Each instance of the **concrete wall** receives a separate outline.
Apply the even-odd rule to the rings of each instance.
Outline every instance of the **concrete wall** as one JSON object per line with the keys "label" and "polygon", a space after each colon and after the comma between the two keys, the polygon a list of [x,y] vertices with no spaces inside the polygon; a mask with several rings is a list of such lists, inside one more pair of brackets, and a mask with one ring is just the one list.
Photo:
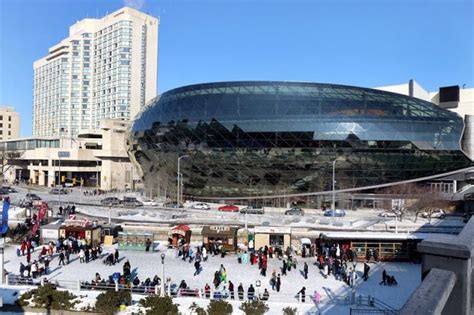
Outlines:
{"label": "concrete wall", "polygon": [[[474,314],[474,307],[473,303],[474,297],[473,261],[474,253],[474,217],[466,225],[462,231],[458,236],[440,235],[434,235],[427,238],[418,245],[418,249],[422,256],[422,271],[423,283],[420,287],[414,294],[414,296],[421,294],[429,286],[424,281],[431,282],[430,271],[438,269],[453,273],[456,279],[455,283],[440,313],[448,315],[454,314],[465,315]],[[430,299],[425,300],[418,300],[418,307],[429,309],[430,305]],[[409,310],[410,304],[410,300],[402,310],[402,314],[418,314]],[[443,291],[441,294],[438,298],[443,298]],[[446,291],[450,287],[446,286]],[[441,278],[437,281],[443,281]],[[422,303],[426,303],[423,307]]]}

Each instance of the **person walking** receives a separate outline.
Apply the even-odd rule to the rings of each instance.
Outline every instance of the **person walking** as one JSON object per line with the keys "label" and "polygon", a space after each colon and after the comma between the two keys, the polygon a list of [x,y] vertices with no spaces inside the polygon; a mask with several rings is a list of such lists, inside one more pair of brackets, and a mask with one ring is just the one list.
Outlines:
{"label": "person walking", "polygon": [[85,254],[83,249],[81,249],[79,253],[80,263],[84,263],[84,260]]}
{"label": "person walking", "polygon": [[275,291],[277,277],[276,276],[276,272],[277,271],[273,270],[272,275],[270,281],[271,287],[272,285],[272,290]]}
{"label": "person walking", "polygon": [[305,279],[309,278],[308,277],[308,266],[307,262],[304,262],[304,266],[303,270]]}
{"label": "person walking", "polygon": [[387,283],[387,274],[385,269],[384,268],[382,275],[382,281],[378,284],[381,285],[381,284],[386,285]]}
{"label": "person walking", "polygon": [[281,282],[281,278],[279,273],[276,280],[276,288],[277,292],[280,292]]}
{"label": "person walking", "polygon": [[199,275],[201,266],[200,265],[200,261],[198,260],[196,260],[194,264],[195,269],[194,276]]}
{"label": "person walking", "polygon": [[118,249],[115,249],[114,255],[114,259],[115,259],[114,263],[117,263],[119,260],[119,253]]}
{"label": "person walking", "polygon": [[60,267],[62,262],[63,266],[65,265],[64,258],[65,260],[65,256],[63,251],[61,251],[59,255],[59,264],[58,264]]}
{"label": "person walking", "polygon": [[149,252],[151,245],[151,241],[148,237],[146,240],[145,246],[146,244],[146,252]]}
{"label": "person walking", "polygon": [[369,277],[370,266],[366,263],[364,263],[364,272],[363,277],[364,281],[367,281]]}
{"label": "person walking", "polygon": [[234,285],[229,279],[229,287],[230,297],[233,301],[234,299]]}
{"label": "person walking", "polygon": [[238,287],[238,296],[240,301],[242,301],[244,297],[244,290],[241,282]]}
{"label": "person walking", "polygon": [[304,287],[296,294],[299,296],[302,303],[305,303],[305,292],[306,288]]}
{"label": "person walking", "polygon": [[287,264],[285,259],[283,259],[282,274],[283,275],[287,275],[286,270],[287,272]]}

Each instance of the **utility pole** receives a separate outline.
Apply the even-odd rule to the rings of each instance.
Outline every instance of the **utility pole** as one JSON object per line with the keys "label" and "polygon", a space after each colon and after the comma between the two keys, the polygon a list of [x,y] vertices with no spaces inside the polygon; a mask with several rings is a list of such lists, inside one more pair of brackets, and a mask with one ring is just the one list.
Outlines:
{"label": "utility pole", "polygon": [[332,200],[331,209],[334,210],[335,208],[335,168],[336,160],[332,161]]}

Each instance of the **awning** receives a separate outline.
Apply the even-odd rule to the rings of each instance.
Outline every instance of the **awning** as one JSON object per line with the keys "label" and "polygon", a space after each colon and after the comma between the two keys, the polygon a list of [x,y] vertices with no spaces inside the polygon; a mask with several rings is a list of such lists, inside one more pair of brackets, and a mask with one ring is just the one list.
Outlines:
{"label": "awning", "polygon": [[311,240],[308,238],[301,238],[300,241],[302,245],[311,245]]}
{"label": "awning", "polygon": [[182,224],[177,226],[176,226],[172,228],[171,233],[172,234],[178,234],[184,236],[185,236],[187,232],[191,230],[189,226]]}
{"label": "awning", "polygon": [[218,226],[212,225],[214,226],[203,226],[201,234],[204,236],[208,236],[213,235],[211,236],[223,235],[232,236],[232,237],[236,236],[238,228],[234,227],[224,226]]}

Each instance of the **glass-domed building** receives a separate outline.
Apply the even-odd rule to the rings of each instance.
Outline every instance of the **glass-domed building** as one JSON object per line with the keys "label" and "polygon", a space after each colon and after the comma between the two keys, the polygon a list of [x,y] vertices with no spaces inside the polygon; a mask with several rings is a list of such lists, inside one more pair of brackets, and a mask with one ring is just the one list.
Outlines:
{"label": "glass-domed building", "polygon": [[423,100],[379,90],[332,84],[262,81],[241,81],[198,84],[173,89],[152,100],[136,119],[129,135],[129,155],[140,165],[145,186],[176,194],[177,162],[179,156],[187,155],[180,163],[185,195],[205,197],[242,197],[323,191],[331,189],[333,160],[335,164],[336,188],[341,189],[406,180],[436,174],[469,166],[470,161],[461,150],[460,143],[464,121],[456,114]]}

